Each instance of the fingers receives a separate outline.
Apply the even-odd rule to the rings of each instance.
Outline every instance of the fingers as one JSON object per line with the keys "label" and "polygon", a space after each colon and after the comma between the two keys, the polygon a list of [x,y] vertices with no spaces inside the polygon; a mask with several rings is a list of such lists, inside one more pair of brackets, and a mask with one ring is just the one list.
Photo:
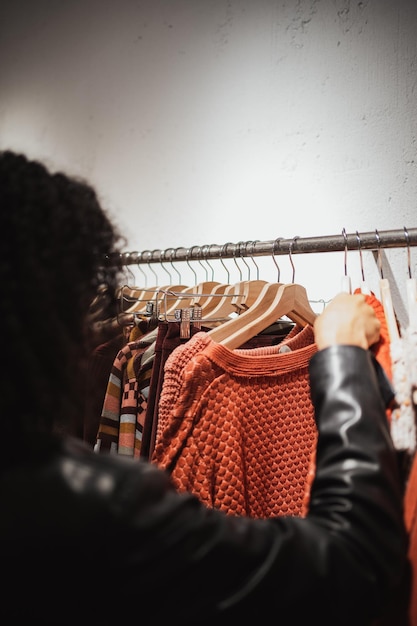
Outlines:
{"label": "fingers", "polygon": [[343,344],[348,345],[356,345],[366,349],[378,341],[380,336],[380,322],[376,316],[374,309],[367,303],[364,294],[355,294],[339,293],[327,306],[323,313],[317,317],[314,325],[315,339],[318,348],[322,349],[331,345]]}

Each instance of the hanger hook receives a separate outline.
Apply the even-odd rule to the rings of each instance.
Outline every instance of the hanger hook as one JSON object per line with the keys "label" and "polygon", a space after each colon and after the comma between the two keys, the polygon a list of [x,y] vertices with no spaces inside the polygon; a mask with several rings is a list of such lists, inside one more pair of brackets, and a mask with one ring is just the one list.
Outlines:
{"label": "hanger hook", "polygon": [[205,274],[206,282],[208,281],[208,272],[207,268],[203,263],[201,259],[203,255],[202,248],[200,245],[196,245],[198,246],[193,246],[198,249],[198,257],[197,261],[201,267],[202,267]]}
{"label": "hanger hook", "polygon": [[299,237],[300,236],[295,236],[292,240],[289,246],[289,258],[292,268],[293,271],[292,276],[292,282],[294,285],[295,279],[295,267],[292,259],[292,255],[293,247],[295,242]]}
{"label": "hanger hook", "polygon": [[160,263],[161,266],[164,271],[168,274],[169,280],[169,284],[172,284],[172,276],[168,269],[165,267],[163,262],[165,258],[166,251],[165,250],[161,250],[160,253],[161,258]]}
{"label": "hanger hook", "polygon": [[191,265],[189,261],[190,251],[191,253],[192,248],[187,248],[186,251],[186,259],[185,259],[187,264],[193,273],[194,275],[194,285],[197,285],[198,279],[197,274],[193,267]]}
{"label": "hanger hook", "polygon": [[238,270],[239,274],[239,279],[241,283],[243,276],[242,271],[236,259],[236,255],[238,251],[237,245],[240,245],[238,244],[234,246],[233,253],[233,259],[236,266]]}
{"label": "hanger hook", "polygon": [[225,243],[221,248],[219,259],[223,266],[226,271],[227,275],[227,283],[230,283],[230,273],[227,267],[224,262],[223,263],[222,256],[223,252],[227,252],[227,246],[232,244],[232,242],[227,242],[229,243]]}
{"label": "hanger hook", "polygon": [[346,229],[344,228],[342,229],[342,233],[344,240],[344,274],[346,278],[348,274],[347,271],[347,260],[348,246],[348,242],[347,238]]}
{"label": "hanger hook", "polygon": [[409,238],[409,234],[407,229],[404,225],[404,232],[406,240],[407,248],[407,258],[408,274],[410,279],[412,278],[411,265],[411,254]]}
{"label": "hanger hook", "polygon": [[138,252],[137,265],[138,270],[139,270],[144,277],[144,285],[146,290],[147,284],[147,277],[146,272],[142,269],[140,261],[141,261],[142,257],[142,252]]}
{"label": "hanger hook", "polygon": [[207,245],[209,244],[205,244],[203,247],[202,254],[204,257],[205,263],[207,264],[211,271],[211,279],[213,283],[214,281],[215,272],[213,266],[209,263],[208,258],[208,254],[210,249],[213,244]]}
{"label": "hanger hook", "polygon": [[356,231],[356,235],[358,244],[358,248],[360,259],[360,267],[361,271],[362,281],[365,282],[364,268],[363,263],[363,258],[362,254],[361,241],[360,236],[357,230]]}
{"label": "hanger hook", "polygon": [[379,233],[377,229],[375,229],[375,233],[377,241],[377,264],[379,271],[381,280],[382,279],[384,278],[383,271],[382,261],[381,246],[381,242]]}
{"label": "hanger hook", "polygon": [[279,284],[280,280],[280,268],[276,259],[275,254],[275,248],[277,243],[279,246],[279,242],[284,238],[281,237],[276,239],[275,239],[272,246],[272,259],[276,267],[278,272],[277,277],[277,281]]}
{"label": "hanger hook", "polygon": [[178,277],[179,285],[182,282],[181,275],[178,269],[174,266],[173,261],[173,257],[176,258],[176,253],[178,249],[170,248],[170,256],[169,261],[171,266],[176,273],[177,273]]}
{"label": "hanger hook", "polygon": [[148,255],[148,259],[146,262],[148,266],[148,269],[154,274],[156,281],[156,283],[154,284],[158,285],[158,278],[156,273],[150,265],[150,259],[151,259],[153,255],[152,251],[148,250],[144,250],[142,253],[142,256],[146,254]]}
{"label": "hanger hook", "polygon": [[[149,267],[155,276],[156,280],[156,285],[159,286],[160,284],[160,282],[158,276],[156,272],[157,271],[152,268],[151,268],[149,263],[148,262]],[[154,258],[154,254],[159,251],[158,249],[154,249],[154,250],[150,252],[149,260],[150,260]]]}
{"label": "hanger hook", "polygon": [[243,254],[243,250],[246,254],[247,242],[241,241],[237,243],[238,249],[238,254],[242,261],[244,263],[248,270],[248,278],[246,279],[250,280],[250,268],[249,264],[245,261]]}
{"label": "hanger hook", "polygon": [[248,253],[256,269],[256,279],[259,280],[259,268],[254,259],[254,251],[256,243],[260,240],[252,240],[254,241],[250,241],[246,242],[245,247],[245,252],[246,254],[246,249],[249,244],[251,244],[251,251],[252,252]]}
{"label": "hanger hook", "polygon": [[135,282],[135,276],[133,272],[130,268],[130,266],[129,262],[131,258],[132,254],[131,252],[124,252],[126,253],[121,253],[121,262],[123,265],[125,269],[126,278],[127,280],[127,284],[129,284],[129,277],[131,281],[132,279],[132,284],[136,283]]}
{"label": "hanger hook", "polygon": [[197,262],[202,266],[204,271],[206,275],[206,280],[207,278],[207,271],[203,264],[201,262],[202,250],[200,245],[195,245],[191,247],[191,256],[193,256],[194,252],[192,251],[196,250],[195,254],[197,258],[196,259]]}

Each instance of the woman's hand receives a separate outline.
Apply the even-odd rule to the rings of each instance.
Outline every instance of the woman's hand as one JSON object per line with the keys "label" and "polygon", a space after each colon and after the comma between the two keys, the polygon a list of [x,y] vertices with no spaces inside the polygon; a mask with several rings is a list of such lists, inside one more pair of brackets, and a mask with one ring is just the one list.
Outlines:
{"label": "woman's hand", "polygon": [[380,322],[376,316],[374,309],[367,303],[364,294],[354,294],[340,293],[329,303],[321,314],[317,316],[314,325],[315,341],[319,350],[336,344],[355,345],[367,349],[379,340],[380,334]]}

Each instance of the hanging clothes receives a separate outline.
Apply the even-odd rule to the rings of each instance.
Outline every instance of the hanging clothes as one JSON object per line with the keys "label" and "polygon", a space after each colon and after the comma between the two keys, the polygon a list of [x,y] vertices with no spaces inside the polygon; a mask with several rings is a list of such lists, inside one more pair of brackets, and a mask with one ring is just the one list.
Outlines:
{"label": "hanging clothes", "polygon": [[417,441],[416,416],[414,395],[417,388],[417,329],[409,327],[401,330],[401,334],[395,341],[391,342],[391,354],[393,366],[393,384],[396,393],[395,397],[396,403],[392,413],[391,432],[396,448],[403,451],[412,459],[416,451]]}
{"label": "hanging clothes", "polygon": [[116,336],[97,346],[92,353],[89,360],[86,379],[85,396],[85,405],[83,419],[83,426],[82,439],[93,447],[96,443],[102,408],[107,388],[109,376],[113,363],[118,353],[126,343],[125,335],[120,331]]}
{"label": "hanging clothes", "polygon": [[[156,429],[158,421],[158,411],[160,394],[164,378],[164,367],[167,359],[174,349],[181,345],[186,343],[188,339],[181,337],[180,322],[175,322],[159,321],[154,350],[154,356],[150,376],[148,397],[142,436],[142,444],[140,450],[140,454],[141,458],[148,460],[152,454],[156,436]],[[210,330],[190,325],[190,338],[198,332]]]}
{"label": "hanging clothes", "polygon": [[[404,504],[404,517],[409,539],[408,554],[408,559],[410,570],[409,587],[406,580],[403,586],[404,591],[399,600],[400,610],[407,613],[407,625],[417,626],[417,453],[416,429],[417,417],[417,321],[410,315],[408,328],[402,328],[393,348],[393,381],[396,394],[396,404],[393,410],[391,427],[394,443],[398,449],[403,451],[404,457],[401,465],[403,472],[405,485]],[[395,613],[389,625],[395,626],[399,622]]]}
{"label": "hanging clothes", "polygon": [[[316,350],[312,328],[296,326],[280,344],[267,348],[230,350],[214,342],[204,333],[197,334],[185,345],[175,350],[165,364],[164,382],[160,396],[157,435],[152,461],[169,471],[178,489],[192,491],[208,505],[230,513],[262,517],[285,514],[304,515],[308,507],[309,488],[315,468],[314,461],[316,430],[309,392],[308,362]],[[387,333],[382,304],[370,294],[367,298],[381,320],[381,340],[373,349],[384,368],[390,372],[389,354],[386,343]]]}
{"label": "hanging clothes", "polygon": [[[141,450],[141,457],[148,460],[152,457],[159,424],[164,421],[163,409],[160,405],[160,396],[164,380],[166,361],[172,352],[180,346],[187,344],[189,339],[181,336],[180,322],[160,321],[155,347],[155,355],[150,382],[149,393],[144,425]],[[288,334],[294,325],[287,321],[279,321],[244,344],[246,348],[270,346],[280,343]],[[196,326],[192,324],[190,328],[190,338],[196,334],[209,332],[211,328],[203,326]]]}
{"label": "hanging clothes", "polygon": [[138,378],[134,368],[135,359],[141,358],[145,352],[151,353],[155,344],[157,328],[155,328],[138,339],[127,343],[118,353],[113,363],[107,386],[94,450],[98,453],[103,452],[119,453],[128,456],[139,457],[147,399],[144,391],[149,384],[148,377]]}
{"label": "hanging clothes", "polygon": [[260,517],[287,513],[301,515],[304,510],[312,454],[315,449],[316,431],[308,383],[308,362],[316,351],[311,326],[302,329],[297,326],[279,346],[263,348],[231,350],[213,342],[208,335],[197,335],[180,351],[175,351],[166,363],[164,384],[160,400],[160,410],[157,440],[152,460],[169,471],[178,489],[192,491],[205,503],[229,513]]}

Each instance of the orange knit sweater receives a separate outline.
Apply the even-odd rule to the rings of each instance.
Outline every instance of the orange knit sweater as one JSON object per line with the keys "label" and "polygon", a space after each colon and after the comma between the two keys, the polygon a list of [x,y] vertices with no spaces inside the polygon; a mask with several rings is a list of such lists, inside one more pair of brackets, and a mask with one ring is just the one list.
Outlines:
{"label": "orange knit sweater", "polygon": [[[308,326],[303,329],[296,327],[280,345],[267,348],[233,351],[211,341],[207,333],[199,333],[171,354],[165,366],[164,382],[159,404],[158,429],[152,461],[169,471],[178,489],[191,491],[207,504],[229,513],[262,517],[287,514],[303,516],[307,511],[310,486],[315,468],[316,430],[309,389],[308,362],[316,350],[312,329]],[[381,322],[381,340],[374,350],[376,357],[390,377],[388,333],[381,303],[373,296],[367,296],[368,302],[374,307]]]}
{"label": "orange knit sweater", "polygon": [[[316,350],[311,327],[302,329],[298,328],[278,346],[245,350],[231,350],[211,341],[209,336],[205,337],[206,346],[183,366],[184,348],[181,355],[180,373],[173,353],[165,370],[164,384],[160,400],[161,414],[165,416],[159,432],[152,460],[169,471],[178,489],[191,491],[209,506],[218,508],[228,513],[260,517],[288,514],[304,515],[313,454],[317,435],[309,389],[308,362]],[[175,376],[182,380],[174,403],[172,380]],[[279,352],[285,344],[287,352]],[[196,334],[194,343],[199,340]]]}

